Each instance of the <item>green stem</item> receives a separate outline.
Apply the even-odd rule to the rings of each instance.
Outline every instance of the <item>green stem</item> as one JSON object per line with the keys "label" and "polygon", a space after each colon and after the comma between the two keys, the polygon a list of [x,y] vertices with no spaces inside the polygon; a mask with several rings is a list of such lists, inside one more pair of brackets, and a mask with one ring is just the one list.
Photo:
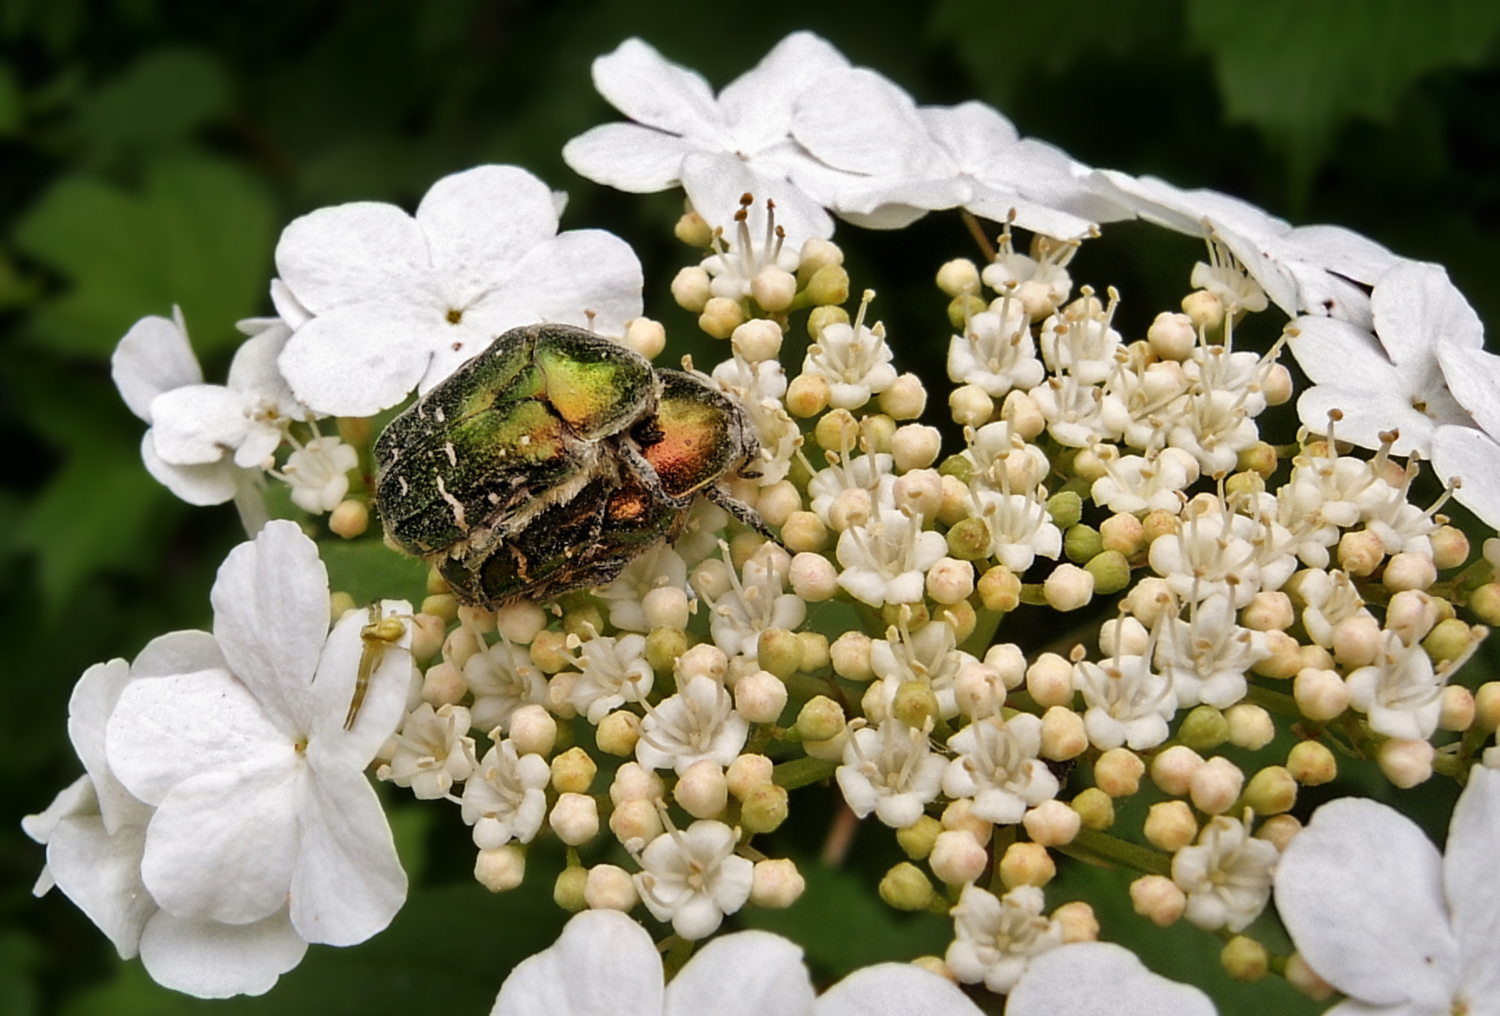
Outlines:
{"label": "green stem", "polygon": [[789,790],[796,789],[826,780],[833,775],[837,767],[836,763],[810,757],[803,757],[776,765],[773,770],[773,783]]}
{"label": "green stem", "polygon": [[1250,684],[1245,698],[1247,702],[1258,705],[1272,713],[1301,719],[1302,715],[1294,697],[1287,693],[1275,691],[1258,684]]}
{"label": "green stem", "polygon": [[1171,857],[1153,848],[1141,846],[1100,831],[1083,828],[1069,845],[1058,849],[1066,855],[1088,863],[1105,863],[1111,865],[1122,865],[1147,874],[1155,874],[1170,877],[1171,869]]}

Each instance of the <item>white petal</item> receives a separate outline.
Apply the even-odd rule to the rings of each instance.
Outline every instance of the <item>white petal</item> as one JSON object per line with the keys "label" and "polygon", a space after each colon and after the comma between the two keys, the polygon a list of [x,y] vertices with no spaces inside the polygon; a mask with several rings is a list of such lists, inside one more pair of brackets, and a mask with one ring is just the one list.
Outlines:
{"label": "white petal", "polygon": [[194,385],[174,389],[158,396],[150,405],[156,451],[163,461],[176,465],[199,465],[217,462],[244,440],[248,424],[244,396],[216,385]]}
{"label": "white petal", "polygon": [[1454,496],[1490,526],[1500,527],[1500,471],[1495,468],[1500,459],[1500,444],[1481,431],[1459,426],[1440,426],[1435,431],[1430,445],[1434,470],[1446,482],[1458,477],[1463,485],[1456,490]]}
{"label": "white petal", "polygon": [[48,867],[60,890],[109,938],[123,959],[135,956],[142,929],[158,907],[143,885],[139,874],[146,827],[138,824],[126,826],[111,836],[98,818],[78,817],[62,820],[47,845]]}
{"label": "white petal", "polygon": [[804,1016],[813,1012],[814,994],[802,957],[802,949],[783,937],[760,931],[744,931],[712,940],[699,950],[666,988],[664,1016],[697,1016],[708,1013],[725,1016]]}
{"label": "white petal", "polygon": [[759,171],[731,154],[694,153],[685,159],[681,171],[683,185],[694,208],[710,225],[724,228],[728,235],[735,236],[734,216],[740,208],[740,197],[747,192],[754,196],[755,204],[750,208],[747,223],[753,242],[760,243],[766,228],[766,200],[774,201],[777,225],[785,229],[790,244],[796,246],[809,237],[827,238],[833,234],[833,221],[819,204],[782,175]]}
{"label": "white petal", "polygon": [[235,546],[221,567],[210,595],[215,612],[214,635],[234,673],[247,686],[270,718],[283,732],[298,736],[308,733],[300,726],[315,713],[310,688],[329,626],[328,578],[315,544],[291,521],[277,520],[269,523],[254,541]]}
{"label": "white petal", "polygon": [[1382,370],[1370,369],[1371,365],[1351,364],[1348,383],[1321,384],[1304,391],[1296,403],[1300,419],[1313,433],[1327,433],[1329,410],[1338,409],[1343,415],[1336,425],[1337,438],[1371,449],[1380,448],[1382,431],[1399,430],[1399,438],[1393,446],[1394,455],[1405,456],[1415,449],[1425,456],[1430,455],[1433,420],[1418,411],[1390,389],[1401,381],[1397,368]]}
{"label": "white petal", "polygon": [[70,739],[92,782],[106,831],[114,834],[123,822],[133,820],[144,821],[143,805],[124,788],[109,767],[105,747],[105,728],[122,692],[134,676],[129,665],[118,659],[90,667],[78,681],[69,700],[68,730]]}
{"label": "white petal", "polygon": [[1453,813],[1443,872],[1447,901],[1460,948],[1465,993],[1473,1012],[1492,1011],[1500,1002],[1500,881],[1494,873],[1494,848],[1500,841],[1500,771],[1477,766],[1471,770],[1469,781]]}
{"label": "white petal", "polygon": [[794,109],[799,99],[826,73],[849,67],[848,60],[827,41],[809,31],[797,31],[783,38],[756,66],[725,87],[718,96],[718,104],[733,133],[737,151],[753,155],[788,138]]}
{"label": "white petal", "polygon": [[591,180],[629,193],[652,193],[678,184],[683,157],[699,148],[675,135],[633,123],[612,123],[597,126],[568,141],[563,148],[563,160],[574,171]]}
{"label": "white petal", "polygon": [[1446,383],[1453,396],[1474,419],[1477,424],[1491,435],[1500,435],[1500,357],[1477,348],[1445,343],[1438,346],[1437,355]]}
{"label": "white petal", "polygon": [[236,352],[229,371],[227,387],[233,391],[268,404],[287,417],[301,416],[301,409],[281,373],[277,363],[280,354],[292,332],[290,328],[277,319],[273,325],[245,341]]}
{"label": "white petal", "polygon": [[154,639],[144,647],[131,663],[130,673],[133,679],[188,673],[212,669],[227,669],[222,653],[212,635],[204,631],[189,630],[169,633]]}
{"label": "white petal", "polygon": [[176,917],[164,911],[157,913],[147,925],[139,946],[144,967],[159,985],[202,998],[222,998],[238,995],[261,995],[274,986],[280,975],[299,965],[308,945],[295,933],[284,909],[255,923],[235,925]]}
{"label": "white petal", "polygon": [[722,116],[708,83],[696,72],[666,60],[650,45],[637,38],[628,38],[611,53],[596,58],[592,66],[592,77],[596,88],[603,97],[628,117],[645,125],[681,135],[712,148],[728,149],[730,145]]}
{"label": "white petal", "polygon": [[[315,764],[321,765],[325,759],[338,759],[358,770],[367,766],[386,739],[395,731],[404,716],[412,666],[410,651],[411,627],[394,643],[379,642],[367,651],[380,654],[371,661],[366,688],[353,728],[346,731],[344,726],[355,691],[356,680],[367,648],[360,632],[368,622],[367,611],[359,610],[346,615],[335,627],[323,648],[312,690],[314,698],[308,752]],[[413,611],[408,601],[381,601],[382,617],[409,617]]]}
{"label": "white petal", "polygon": [[946,979],[914,965],[905,963],[883,963],[857,970],[830,988],[818,998],[814,1010],[817,1016],[954,1016],[977,1016],[981,1011],[956,985]]}
{"label": "white petal", "polygon": [[151,402],[159,395],[175,388],[203,383],[203,375],[184,330],[177,321],[159,316],[148,316],[136,322],[118,344],[111,359],[112,377],[124,401],[134,414],[149,423]]}
{"label": "white petal", "polygon": [[278,272],[294,299],[313,314],[320,315],[347,304],[390,299],[392,294],[410,290],[427,278],[431,265],[427,239],[417,222],[395,205],[372,202],[355,202],[316,210],[296,219],[284,229],[274,253]]}
{"label": "white petal", "polygon": [[351,766],[335,763],[315,768],[299,813],[301,845],[291,883],[291,917],[298,932],[310,942],[338,945],[354,945],[385,929],[405,900],[407,884],[384,812],[364,773]]}
{"label": "white petal", "polygon": [[1314,970],[1341,991],[1369,1003],[1391,1005],[1410,1000],[1443,1011],[1451,1000],[1459,957],[1444,903],[1438,851],[1415,824],[1389,807],[1365,799],[1343,798],[1323,805],[1287,847],[1276,869],[1275,890],[1276,906],[1299,951]]}
{"label": "white petal", "polygon": [[172,465],[164,462],[156,452],[154,430],[148,429],[142,439],[141,451],[143,462],[148,472],[180,499],[190,504],[201,506],[220,504],[235,498],[238,487],[238,477],[242,472],[229,457],[206,465]]}
{"label": "white petal", "polygon": [[1019,142],[1019,134],[1011,122],[991,106],[977,101],[969,101],[953,107],[922,107],[918,111],[921,121],[933,139],[944,147],[963,171],[982,178],[1007,149]]}
{"label": "white petal", "polygon": [[1483,347],[1483,327],[1476,313],[1449,279],[1445,270],[1440,265],[1418,262],[1402,261],[1379,278],[1371,297],[1377,335],[1394,362],[1401,363],[1431,355],[1439,343],[1453,343],[1471,348]]}
{"label": "white petal", "polygon": [[299,401],[322,415],[368,416],[401,402],[425,375],[434,350],[444,344],[449,326],[438,303],[374,301],[327,311],[303,325],[287,343],[278,364]]}
{"label": "white petal", "polygon": [[445,290],[456,284],[476,295],[506,275],[527,252],[556,235],[558,215],[550,188],[534,175],[516,166],[486,165],[443,177],[428,190],[416,212],[416,221],[427,234],[433,270],[443,273]]}
{"label": "white petal", "polygon": [[906,176],[930,164],[944,164],[951,174],[956,168],[929,135],[910,96],[892,81],[869,69],[855,68],[828,73],[798,104],[792,125],[792,136],[823,163],[840,170],[878,177]]}
{"label": "white petal", "polygon": [[248,689],[224,670],[211,670],[191,674],[135,680],[123,690],[106,726],[106,747],[109,766],[131,794],[149,804],[160,804],[177,784],[197,774],[218,770],[282,768],[294,761],[293,739],[274,728]]}
{"label": "white petal", "polygon": [[1105,193],[1135,210],[1140,217],[1173,230],[1195,236],[1203,235],[1202,221],[1207,218],[1216,226],[1223,226],[1244,239],[1260,242],[1290,231],[1289,224],[1242,199],[1207,189],[1183,190],[1155,177],[1134,177],[1114,170],[1099,170],[1095,172]]}
{"label": "white petal", "polygon": [[1069,239],[1086,235],[1092,224],[1089,219],[1058,210],[1022,197],[1014,192],[976,183],[964,207],[976,215],[993,221],[1006,222],[1014,213],[1014,223],[1021,228],[1059,239]]}
{"label": "white petal", "polygon": [[183,917],[196,917],[239,924],[257,921],[284,908],[298,848],[298,782],[306,780],[305,767],[208,772],[177,784],[162,802],[148,828],[141,878],[162,908]]}
{"label": "white petal", "polygon": [[1287,260],[1294,259],[1313,263],[1328,271],[1371,286],[1386,272],[1401,260],[1382,245],[1349,229],[1332,225],[1309,225],[1295,228],[1267,244],[1267,249],[1274,257]]}
{"label": "white petal", "polygon": [[1288,267],[1270,255],[1266,250],[1267,242],[1275,237],[1262,231],[1241,232],[1222,223],[1211,220],[1214,236],[1228,248],[1250,276],[1262,287],[1268,299],[1291,317],[1298,312],[1296,284]]}
{"label": "white petal", "polygon": [[[20,823],[24,833],[36,843],[46,844],[59,823],[66,818],[78,816],[97,818],[97,800],[90,778],[86,774],[80,776],[56,795],[51,803],[42,812],[23,816]],[[52,883],[48,882],[46,887],[34,890],[33,895],[42,896],[49,890]]]}
{"label": "white petal", "polygon": [[555,945],[515,966],[503,985],[490,1016],[659,1016],[663,1003],[662,964],[649,934],[633,920],[618,912],[605,910],[580,913],[569,921]]}
{"label": "white petal", "polygon": [[1097,942],[1068,944],[1034,958],[1009,996],[1006,1007],[1006,1016],[1050,1016],[1059,1012],[1072,1016],[1212,1016],[1216,1011],[1212,1001],[1198,988],[1164,979],[1148,970],[1132,952],[1116,944]]}

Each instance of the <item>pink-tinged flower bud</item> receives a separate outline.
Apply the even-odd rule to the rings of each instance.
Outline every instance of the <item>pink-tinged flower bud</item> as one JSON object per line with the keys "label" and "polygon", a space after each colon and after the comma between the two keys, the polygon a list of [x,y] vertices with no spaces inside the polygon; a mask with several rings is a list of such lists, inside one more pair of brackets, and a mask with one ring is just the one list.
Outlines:
{"label": "pink-tinged flower bud", "polygon": [[761,488],[755,506],[763,521],[772,526],[782,527],[793,513],[801,510],[803,506],[801,496],[797,488],[790,481],[783,480],[774,484]]}
{"label": "pink-tinged flower bud", "polygon": [[1188,359],[1195,350],[1197,343],[1197,333],[1192,321],[1185,313],[1160,312],[1147,330],[1147,339],[1151,352],[1163,360],[1180,362]]}
{"label": "pink-tinged flower bud", "polygon": [[876,511],[876,505],[868,490],[862,487],[848,488],[836,495],[828,509],[829,526],[840,534],[852,526],[864,525]]}
{"label": "pink-tinged flower bud", "polygon": [[991,668],[981,663],[967,663],[961,666],[953,681],[953,690],[959,711],[973,720],[997,714],[1004,705],[1006,689],[999,675]]}
{"label": "pink-tinged flower bud", "polygon": [[699,328],[710,336],[717,339],[727,339],[745,320],[744,310],[739,301],[725,297],[712,297],[704,304],[698,319]]}
{"label": "pink-tinged flower bud", "polygon": [[828,531],[821,519],[815,514],[809,511],[795,511],[790,514],[782,527],[781,536],[783,544],[794,553],[821,551],[828,543]]}
{"label": "pink-tinged flower bud", "polygon": [[897,910],[917,911],[929,909],[936,902],[937,894],[930,881],[920,868],[908,861],[903,861],[892,867],[882,879],[879,885],[879,893],[883,901]]}
{"label": "pink-tinged flower bud", "polygon": [[720,683],[724,682],[728,668],[728,659],[725,653],[712,643],[701,643],[690,648],[678,658],[675,669],[675,674],[679,681],[686,683],[695,677],[706,676]]}
{"label": "pink-tinged flower bud", "polygon": [[735,684],[734,699],[736,710],[750,723],[775,723],[780,717],[788,698],[786,686],[782,680],[766,670],[757,670],[740,678]]}
{"label": "pink-tinged flower bud", "polygon": [[1052,915],[1053,920],[1057,922],[1061,929],[1064,944],[1098,941],[1100,926],[1092,907],[1084,901],[1072,901],[1057,908]]}
{"label": "pink-tinged flower bud", "polygon": [[1455,527],[1446,525],[1438,528],[1429,535],[1433,563],[1440,572],[1461,566],[1468,558],[1470,551],[1469,539],[1463,531]]}
{"label": "pink-tinged flower bud", "polygon": [[[751,281],[751,294],[762,309],[771,314],[779,314],[790,308],[796,295],[798,284],[795,276],[773,265],[768,265],[760,270]],[[759,359],[770,359],[777,354],[773,352],[768,356],[759,357]]]}
{"label": "pink-tinged flower bud", "polygon": [[611,864],[600,864],[588,870],[583,890],[584,900],[591,910],[609,909],[627,913],[637,905],[639,898],[631,875],[622,868]]}
{"label": "pink-tinged flower bud", "polygon": [[648,360],[654,360],[665,349],[666,337],[665,327],[659,322],[644,316],[627,321],[622,343]]}
{"label": "pink-tinged flower bud", "polygon": [[1245,803],[1251,807],[1257,815],[1274,815],[1289,811],[1296,803],[1298,784],[1287,768],[1273,765],[1262,768],[1252,776],[1244,792]]}
{"label": "pink-tinged flower bud", "polygon": [[640,735],[640,717],[623,709],[606,715],[596,727],[596,744],[603,752],[620,757],[627,757],[633,755]]}
{"label": "pink-tinged flower bud", "polygon": [[749,901],[755,906],[773,909],[783,909],[791,906],[799,899],[805,889],[805,880],[791,859],[768,859],[756,863],[752,871],[752,886]]}
{"label": "pink-tinged flower bud", "polygon": [[1245,781],[1243,772],[1229,760],[1219,755],[1208,759],[1193,775],[1190,781],[1189,795],[1195,807],[1208,815],[1219,815],[1229,810],[1239,797]]}
{"label": "pink-tinged flower bud", "polygon": [[461,701],[468,692],[468,686],[461,673],[452,663],[443,662],[432,665],[424,675],[421,693],[422,701],[429,703],[436,709],[446,705],[454,705]]}
{"label": "pink-tinged flower bud", "polygon": [[1401,551],[1391,557],[1382,575],[1382,584],[1389,590],[1393,592],[1408,590],[1425,590],[1437,580],[1437,569],[1430,554]]}
{"label": "pink-tinged flower bud", "polygon": [[1219,297],[1205,290],[1196,290],[1183,298],[1181,302],[1182,310],[1194,327],[1210,330],[1216,329],[1222,324],[1224,317],[1224,306]]}
{"label": "pink-tinged flower bud", "polygon": [[994,413],[994,404],[992,398],[980,387],[970,384],[965,384],[954,389],[949,398],[949,406],[952,417],[958,425],[973,427],[977,429],[989,421]]}
{"label": "pink-tinged flower bud", "polygon": [[1045,801],[1027,811],[1023,818],[1023,824],[1031,841],[1044,847],[1064,846],[1072,842],[1081,828],[1081,817],[1065,803],[1055,800]]}
{"label": "pink-tinged flower bud", "polygon": [[529,601],[521,601],[501,607],[495,612],[496,626],[499,632],[513,643],[520,645],[529,645],[547,625],[548,617],[541,607]]}
{"label": "pink-tinged flower bud", "polygon": [[653,801],[662,796],[665,789],[664,781],[655,771],[648,769],[633,760],[621,765],[616,772],[610,788],[611,801],[617,806],[631,800],[640,800]]}
{"label": "pink-tinged flower bud", "polygon": [[[895,421],[918,420],[926,409],[927,394],[919,377],[911,372],[899,376],[890,387],[879,395],[879,405],[883,413]],[[934,446],[932,458],[936,457],[937,450]],[[931,430],[936,435],[934,428],[920,428],[924,430]],[[929,459],[924,465],[930,464],[933,459]]]}
{"label": "pink-tinged flower bud", "polygon": [[1340,664],[1351,669],[1367,665],[1375,659],[1382,643],[1382,633],[1378,622],[1371,616],[1362,614],[1346,618],[1334,626],[1332,634],[1332,650],[1334,659]]}
{"label": "pink-tinged flower bud", "polygon": [[1134,911],[1160,927],[1168,927],[1181,917],[1186,905],[1186,894],[1169,878],[1159,875],[1149,875],[1136,879],[1130,886],[1129,891]]}
{"label": "pink-tinged flower bud", "polygon": [[831,395],[831,388],[827,381],[821,374],[805,374],[797,375],[790,383],[785,398],[786,407],[790,414],[801,419],[810,418],[822,412],[827,408]]}
{"label": "pink-tinged flower bud", "polygon": [[1009,393],[1002,404],[1001,418],[1009,424],[1012,433],[1028,441],[1033,440],[1045,429],[1047,421],[1038,404],[1027,393],[1017,389]]}
{"label": "pink-tinged flower bud", "polygon": [[1083,718],[1077,713],[1063,706],[1052,706],[1043,714],[1040,753],[1041,758],[1053,761],[1063,761],[1077,757],[1087,750],[1089,743]]}
{"label": "pink-tinged flower bud", "polygon": [[1038,705],[1047,708],[1054,706],[1067,706],[1073,699],[1072,665],[1068,660],[1055,653],[1042,653],[1026,672],[1027,691]]}
{"label": "pink-tinged flower bud", "polygon": [[518,845],[508,844],[502,847],[478,851],[474,871],[475,879],[489,891],[497,893],[516,888],[523,882],[525,873],[525,854]]}
{"label": "pink-tinged flower bud", "polygon": [[1288,753],[1286,768],[1292,778],[1302,785],[1317,786],[1331,782],[1337,775],[1337,761],[1331,750],[1320,742],[1308,740],[1297,743]]}
{"label": "pink-tinged flower bud", "polygon": [[711,279],[707,271],[698,266],[688,266],[679,270],[672,282],[670,288],[674,300],[685,310],[691,313],[702,313],[712,296],[711,287]]}
{"label": "pink-tinged flower bud", "polygon": [[873,680],[874,674],[871,664],[871,650],[872,640],[862,632],[850,630],[839,636],[830,647],[830,654],[833,670],[840,676],[849,680],[863,683]]}
{"label": "pink-tinged flower bud", "polygon": [[1427,593],[1419,590],[1402,590],[1391,597],[1386,614],[1386,627],[1400,635],[1403,641],[1410,645],[1424,639],[1439,619],[1439,607],[1437,601]]}
{"label": "pink-tinged flower bud", "polygon": [[694,763],[682,772],[673,791],[673,798],[694,818],[704,819],[719,818],[728,804],[728,783],[723,771],[715,761],[705,759]]}
{"label": "pink-tinged flower bud", "polygon": [[924,524],[935,520],[942,506],[943,496],[942,476],[935,470],[923,468],[911,471],[897,478],[893,486],[893,494],[898,509],[907,509],[924,520]]}
{"label": "pink-tinged flower bud", "polygon": [[1432,776],[1435,748],[1427,741],[1399,739],[1392,738],[1383,743],[1378,750],[1377,758],[1381,771],[1392,784],[1401,789],[1409,789],[1424,782]]}
{"label": "pink-tinged flower bud", "polygon": [[1339,674],[1331,669],[1315,668],[1305,668],[1298,672],[1293,685],[1293,694],[1299,709],[1305,717],[1316,722],[1328,722],[1340,716],[1348,707],[1350,698],[1349,689]]}
{"label": "pink-tinged flower bud", "polygon": [[1171,800],[1152,805],[1145,820],[1143,831],[1148,842],[1159,849],[1172,853],[1192,843],[1198,834],[1198,826],[1191,807],[1183,800]]}
{"label": "pink-tinged flower bud", "polygon": [[557,733],[556,719],[540,705],[529,703],[516,709],[509,720],[510,736],[518,755],[537,754],[544,757],[551,754],[554,747]]}
{"label": "pink-tinged flower bud", "polygon": [[950,297],[957,297],[964,294],[977,293],[980,288],[980,274],[974,262],[968,259],[954,259],[943,264],[937,272],[936,281],[938,288]]}
{"label": "pink-tinged flower bud", "polygon": [[1278,591],[1262,591],[1254,596],[1249,604],[1241,611],[1241,624],[1252,630],[1264,632],[1274,630],[1285,630],[1295,621],[1295,615],[1290,598],[1286,593]]}
{"label": "pink-tinged flower bud", "polygon": [[1278,363],[1272,367],[1262,385],[1262,393],[1270,407],[1284,404],[1289,401],[1295,390],[1290,372],[1286,366]]}
{"label": "pink-tinged flower bud", "polygon": [[1151,774],[1153,783],[1166,794],[1179,797],[1186,795],[1190,791],[1192,776],[1204,765],[1204,760],[1198,753],[1183,745],[1174,745],[1157,754],[1151,762]]}
{"label": "pink-tinged flower bud", "polygon": [[1092,600],[1095,582],[1094,576],[1086,570],[1075,565],[1064,563],[1053,569],[1043,582],[1043,594],[1046,601],[1053,609],[1064,612],[1080,609]]}
{"label": "pink-tinged flower bud", "polygon": [[1117,552],[1129,559],[1145,551],[1144,527],[1134,515],[1119,513],[1104,520],[1100,526],[1101,543],[1104,550]]}
{"label": "pink-tinged flower bud", "polygon": [[1096,786],[1112,798],[1119,798],[1132,795],[1138,791],[1141,777],[1145,771],[1145,765],[1137,755],[1125,748],[1115,748],[1103,753],[1095,763],[1094,774]]}
{"label": "pink-tinged flower bud", "polygon": [[958,886],[977,880],[989,866],[989,857],[985,848],[976,842],[967,832],[945,831],[937,837],[928,860],[935,875],[947,885]]}
{"label": "pink-tinged flower bud", "polygon": [[1266,818],[1255,832],[1255,838],[1264,840],[1276,846],[1279,851],[1284,851],[1293,838],[1301,831],[1302,825],[1293,815],[1283,813]]}
{"label": "pink-tinged flower bud", "polygon": [[1233,980],[1249,983],[1263,979],[1269,971],[1270,965],[1267,950],[1260,942],[1243,935],[1236,935],[1226,944],[1221,952],[1221,962],[1226,972]]}
{"label": "pink-tinged flower bud", "polygon": [[951,802],[944,810],[941,820],[943,827],[948,830],[966,832],[981,846],[989,843],[993,830],[993,824],[987,820],[973,814],[973,800],[968,798],[960,798]]}
{"label": "pink-tinged flower bud", "polygon": [[660,814],[654,802],[643,799],[632,799],[619,804],[611,814],[609,820],[609,828],[619,842],[629,850],[640,850],[663,832]]}
{"label": "pink-tinged flower bud", "polygon": [[1156,623],[1160,615],[1165,613],[1170,617],[1175,616],[1176,601],[1165,579],[1157,577],[1147,577],[1138,582],[1127,595],[1124,602],[1130,613],[1149,631]]}
{"label": "pink-tinged flower bud", "polygon": [[[908,424],[897,429],[891,440],[891,447],[895,468],[902,473],[925,469],[933,465],[941,449],[941,434],[936,428],[918,424]],[[883,401],[888,392],[881,395]]]}
{"label": "pink-tinged flower bud", "polygon": [[1375,533],[1368,530],[1346,532],[1341,538],[1338,547],[1338,559],[1342,568],[1353,576],[1362,577],[1373,574],[1383,560],[1385,555],[1383,544]]}
{"label": "pink-tinged flower bud", "polygon": [[935,603],[946,605],[956,604],[973,593],[975,585],[974,567],[967,562],[944,556],[933,564],[926,574],[926,592]]}
{"label": "pink-tinged flower bud", "polygon": [[558,876],[554,884],[553,895],[554,902],[562,909],[571,913],[576,913],[586,908],[588,904],[583,891],[587,884],[587,870],[579,865],[573,865],[564,869]]}
{"label": "pink-tinged flower bud", "polygon": [[1336,989],[1321,978],[1306,962],[1299,953],[1293,953],[1287,960],[1283,974],[1289,985],[1305,996],[1316,1002],[1323,1002],[1333,997]]}
{"label": "pink-tinged flower bud", "polygon": [[944,831],[941,822],[931,816],[923,815],[912,825],[896,831],[897,842],[910,859],[919,860],[929,857],[938,836]]}
{"label": "pink-tinged flower bud", "polygon": [[837,568],[826,557],[815,553],[801,552],[793,558],[788,578],[793,592],[803,600],[809,603],[825,602],[835,596],[839,592]]}
{"label": "pink-tinged flower bud", "polygon": [[335,506],[329,516],[329,530],[344,539],[354,539],[364,534],[368,528],[369,518],[369,509],[362,501],[346,499]]}
{"label": "pink-tinged flower bud", "polygon": [[597,772],[597,765],[582,747],[575,746],[557,756],[551,764],[551,780],[553,788],[562,793],[586,794]]}
{"label": "pink-tinged flower bud", "polygon": [[1029,842],[1015,842],[1007,848],[997,867],[1000,880],[1008,891],[1023,885],[1043,887],[1056,876],[1056,865],[1046,848],[1039,843]]}
{"label": "pink-tinged flower bud", "polygon": [[1466,732],[1474,722],[1476,710],[1473,693],[1463,686],[1457,685],[1448,685],[1443,689],[1439,725],[1440,729],[1456,732]]}
{"label": "pink-tinged flower bud", "polygon": [[1247,703],[1239,703],[1227,710],[1225,716],[1229,726],[1229,742],[1234,745],[1252,751],[1256,751],[1270,743],[1274,739],[1276,732],[1274,721],[1268,712],[1262,707]]}
{"label": "pink-tinged flower bud", "polygon": [[1300,642],[1283,632],[1274,630],[1264,633],[1265,645],[1270,651],[1271,655],[1255,664],[1252,668],[1253,673],[1280,680],[1290,679],[1303,665]]}

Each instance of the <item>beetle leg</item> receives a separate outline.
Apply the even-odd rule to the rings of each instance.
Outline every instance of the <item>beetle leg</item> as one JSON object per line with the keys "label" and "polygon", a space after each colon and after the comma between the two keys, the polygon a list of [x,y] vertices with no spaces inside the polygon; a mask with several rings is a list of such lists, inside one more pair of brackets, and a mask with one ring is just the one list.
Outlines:
{"label": "beetle leg", "polygon": [[716,485],[710,484],[700,492],[715,504],[729,512],[736,519],[778,545],[781,545],[779,538],[769,529],[756,510],[746,503],[735,498]]}

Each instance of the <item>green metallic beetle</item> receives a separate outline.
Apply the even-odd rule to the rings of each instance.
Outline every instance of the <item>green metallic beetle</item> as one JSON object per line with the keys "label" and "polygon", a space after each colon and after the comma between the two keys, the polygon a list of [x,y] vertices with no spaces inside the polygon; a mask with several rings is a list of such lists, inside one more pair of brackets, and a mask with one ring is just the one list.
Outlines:
{"label": "green metallic beetle", "polygon": [[[392,422],[377,442],[377,499],[391,541],[434,564],[462,602],[490,607],[523,598],[545,601],[569,590],[608,583],[650,546],[679,537],[695,497],[706,496],[769,537],[755,510],[721,491],[716,482],[734,472],[742,476],[759,455],[759,445],[745,411],[706,375],[672,370],[633,372],[633,353],[581,330],[550,325],[510,332]],[[633,383],[633,391],[617,385],[593,401],[606,407],[587,416],[588,428],[576,426],[570,385],[581,387],[604,375]],[[518,420],[561,420],[544,441],[528,437]],[[536,384],[523,361],[519,369],[496,369],[495,362],[509,365],[528,357],[545,363],[545,386]],[[505,426],[480,421],[487,412],[504,416]],[[523,443],[529,455],[516,454],[511,446]],[[551,454],[533,454],[543,444]]]}

